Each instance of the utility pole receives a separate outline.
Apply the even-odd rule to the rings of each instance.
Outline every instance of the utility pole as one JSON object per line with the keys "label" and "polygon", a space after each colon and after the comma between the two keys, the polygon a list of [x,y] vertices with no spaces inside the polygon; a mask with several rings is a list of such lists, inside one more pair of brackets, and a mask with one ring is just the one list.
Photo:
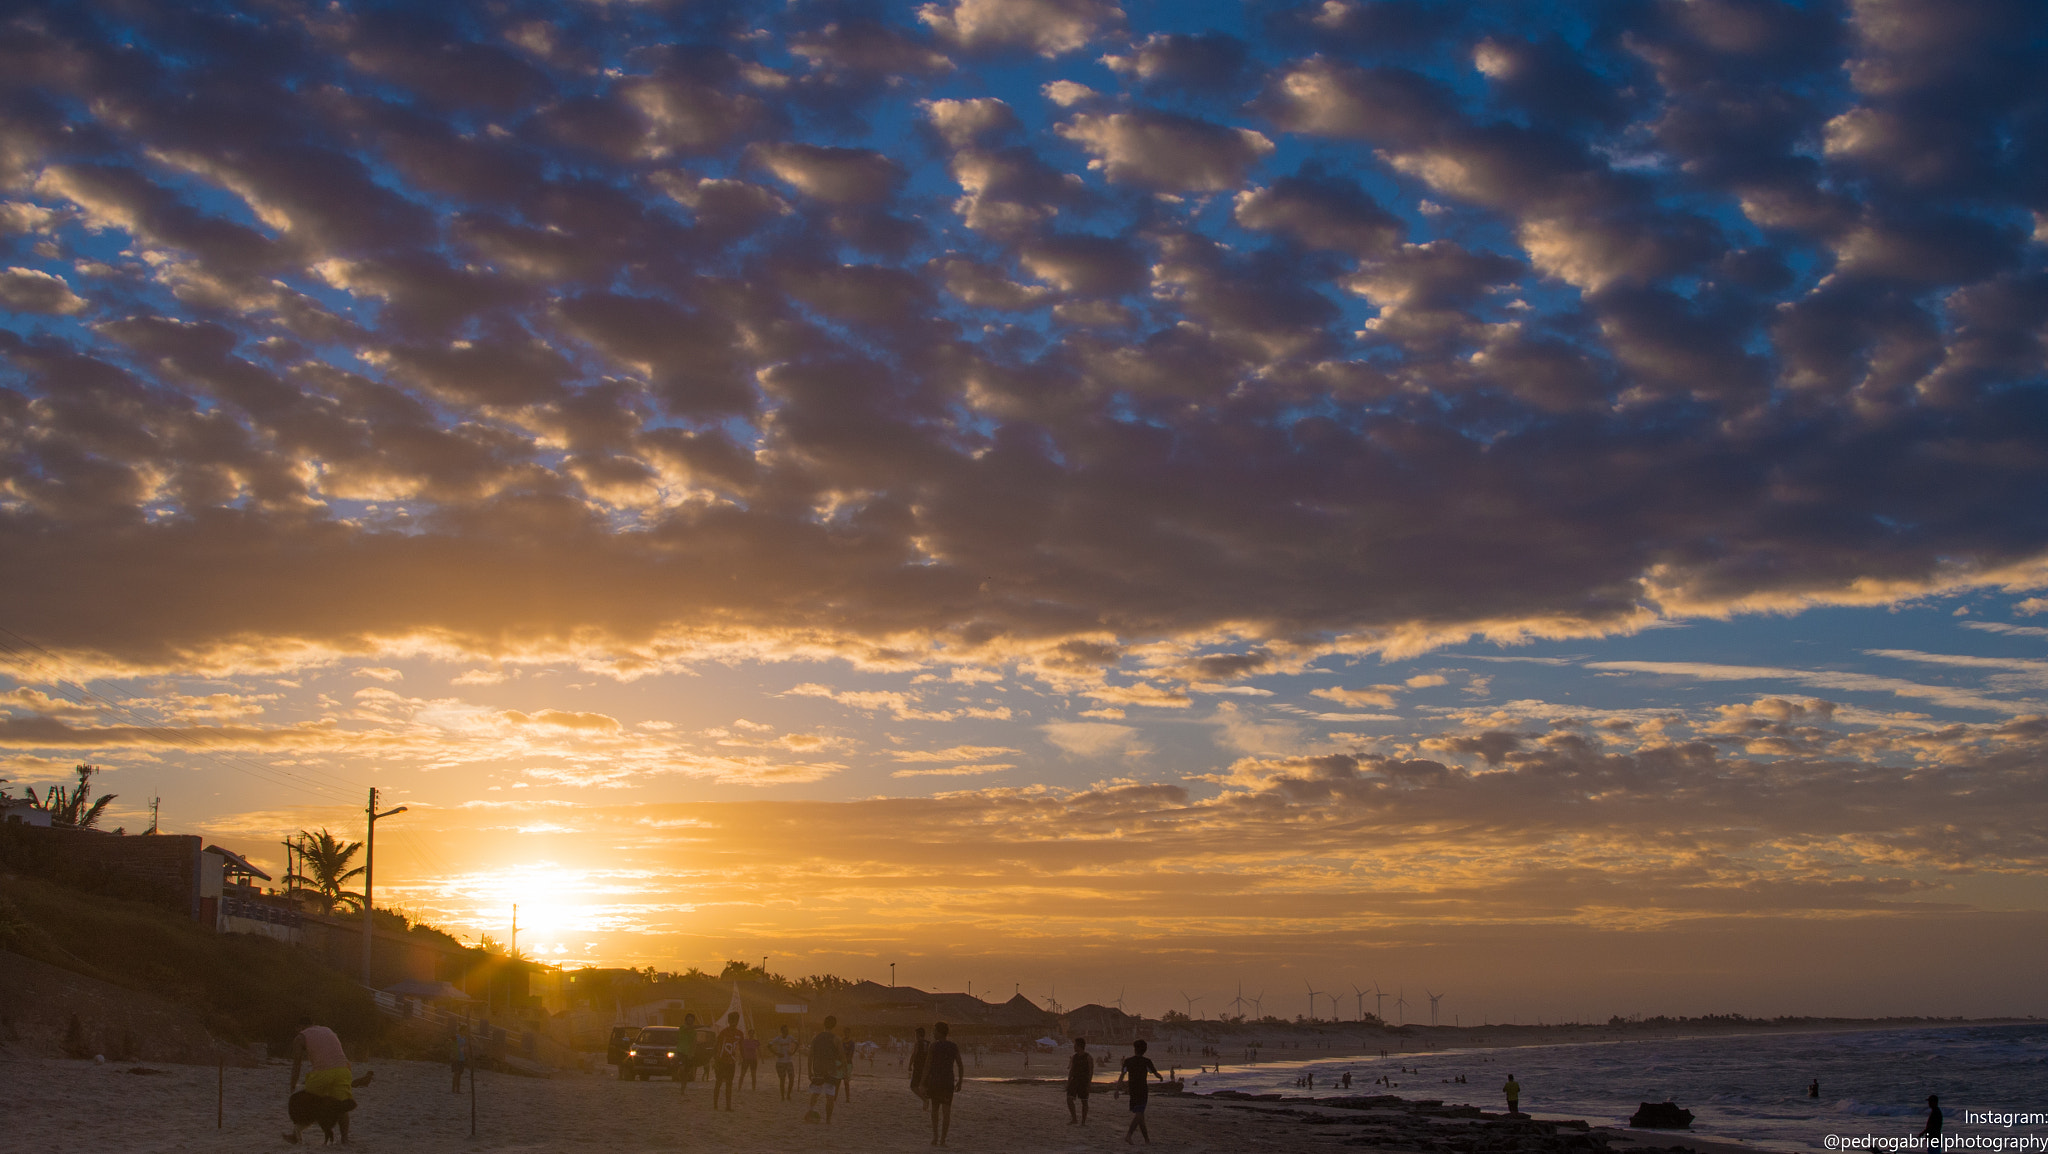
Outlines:
{"label": "utility pole", "polygon": [[372,786],[368,792],[365,866],[364,871],[362,968],[361,979],[364,985],[374,988],[372,973],[373,951],[373,901],[374,833],[376,820],[406,812],[408,807],[401,806],[381,813],[377,810],[378,790]]}
{"label": "utility pole", "polygon": [[146,833],[150,835],[159,834],[159,817],[160,797],[152,797],[150,804],[150,825]]}
{"label": "utility pole", "polygon": [[896,985],[895,970],[896,972],[896,963],[889,964],[891,978],[890,986],[893,990]]}
{"label": "utility pole", "polygon": [[517,914],[517,904],[513,902],[512,907],[511,936],[509,955],[513,958],[517,958],[517,935],[518,931]]}

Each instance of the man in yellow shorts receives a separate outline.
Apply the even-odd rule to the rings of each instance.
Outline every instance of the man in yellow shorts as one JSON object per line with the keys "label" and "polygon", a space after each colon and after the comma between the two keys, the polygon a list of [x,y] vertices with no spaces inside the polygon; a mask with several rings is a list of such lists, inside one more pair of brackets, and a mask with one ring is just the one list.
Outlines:
{"label": "man in yellow shorts", "polygon": [[[330,1028],[314,1024],[311,1016],[301,1017],[301,1028],[289,1045],[293,1063],[288,1089],[300,1088],[299,1077],[302,1065],[309,1062],[311,1067],[301,1088],[307,1093],[343,1104],[343,1109],[335,1112],[343,1141],[348,1141],[349,1126],[347,1110],[353,1108],[352,1071],[338,1036]],[[283,1137],[296,1144],[311,1121],[300,1123],[295,1121],[295,1128]]]}

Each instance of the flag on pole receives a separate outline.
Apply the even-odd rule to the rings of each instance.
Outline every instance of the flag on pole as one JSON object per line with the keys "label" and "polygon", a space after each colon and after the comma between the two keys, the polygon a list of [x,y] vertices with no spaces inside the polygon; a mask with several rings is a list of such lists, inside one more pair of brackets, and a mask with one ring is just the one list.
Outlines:
{"label": "flag on pole", "polygon": [[734,1013],[740,1013],[740,1027],[743,1031],[750,1030],[752,1026],[746,1015],[744,1006],[735,979],[733,986],[731,999],[725,1012],[720,1018],[721,1022],[729,1020],[729,1016]]}

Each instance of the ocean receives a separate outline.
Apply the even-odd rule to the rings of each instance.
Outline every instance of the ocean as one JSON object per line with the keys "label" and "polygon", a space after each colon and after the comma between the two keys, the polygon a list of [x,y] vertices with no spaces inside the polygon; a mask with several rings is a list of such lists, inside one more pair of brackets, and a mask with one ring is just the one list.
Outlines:
{"label": "ocean", "polygon": [[[1580,1118],[1596,1125],[1624,1125],[1641,1102],[1674,1101],[1696,1115],[1692,1131],[1702,1137],[1724,1137],[1783,1152],[1829,1149],[1828,1136],[1900,1136],[1917,1133],[1925,1122],[1927,1095],[1940,1095],[1948,1134],[2048,1137],[2048,1126],[1966,1124],[1963,1112],[2048,1114],[2048,1022],[1997,1026],[1941,1026],[1898,1029],[1631,1040],[1396,1054],[1388,1058],[1285,1061],[1222,1067],[1220,1073],[1185,1073],[1195,1094],[1231,1090],[1325,1097],[1381,1093],[1503,1110],[1500,1087],[1511,1072],[1522,1086],[1522,1108],[1537,1118]],[[1336,1090],[1333,1082],[1348,1069],[1355,1079],[1351,1091]],[[1295,1078],[1312,1071],[1315,1089],[1296,1089]],[[1808,1085],[1818,1078],[1821,1097],[1808,1098]],[[1386,1074],[1392,1088],[1372,1084]]]}

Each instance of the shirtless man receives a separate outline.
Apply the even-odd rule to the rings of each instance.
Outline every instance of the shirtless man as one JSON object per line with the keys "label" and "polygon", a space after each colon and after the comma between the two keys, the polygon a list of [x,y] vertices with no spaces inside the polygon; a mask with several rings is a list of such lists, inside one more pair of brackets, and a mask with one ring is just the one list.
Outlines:
{"label": "shirtless man", "polygon": [[[311,1063],[302,1088],[308,1093],[346,1103],[353,1102],[352,1086],[368,1084],[371,1074],[358,1081],[353,1079],[351,1067],[337,1035],[330,1028],[314,1024],[312,1016],[303,1016],[300,1021],[301,1028],[289,1045],[293,1061],[287,1093],[298,1088],[302,1066]],[[282,1135],[285,1140],[295,1144],[300,1141],[302,1133],[312,1122],[295,1124],[293,1130]],[[343,1144],[349,1141],[349,1118],[345,1111],[339,1114],[338,1124]]]}

